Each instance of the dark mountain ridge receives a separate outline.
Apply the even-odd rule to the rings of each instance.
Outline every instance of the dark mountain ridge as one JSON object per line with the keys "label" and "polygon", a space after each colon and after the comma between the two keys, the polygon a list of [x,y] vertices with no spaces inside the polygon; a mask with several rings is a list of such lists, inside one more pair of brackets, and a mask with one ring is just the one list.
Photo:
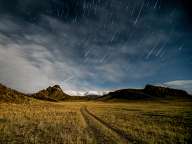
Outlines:
{"label": "dark mountain ridge", "polygon": [[63,101],[90,101],[88,100],[97,101],[120,100],[135,100],[156,99],[160,99],[175,98],[179,99],[186,98],[192,98],[192,96],[187,93],[186,91],[182,90],[175,89],[158,86],[148,85],[146,85],[144,89],[123,89],[112,92],[109,92],[109,93],[102,96],[93,95],[81,96],[71,96],[63,92],[63,91],[59,85],[51,86],[46,89],[45,89],[33,94],[25,94],[9,88],[1,84],[0,85],[0,102],[12,102],[16,103],[25,102],[29,102],[33,98],[41,100],[52,101],[52,102]]}
{"label": "dark mountain ridge", "polygon": [[154,96],[159,97],[163,97],[161,98],[166,97],[172,96],[177,97],[186,97],[190,96],[186,91],[177,89],[170,88],[166,87],[156,86],[150,85],[146,85],[143,91],[144,93]]}
{"label": "dark mountain ridge", "polygon": [[186,91],[182,90],[175,89],[158,86],[148,85],[146,85],[144,89],[123,89],[112,92],[109,93],[98,98],[97,100],[110,100],[114,99],[121,100],[129,100],[146,99],[163,98],[192,98],[192,96],[187,93]]}

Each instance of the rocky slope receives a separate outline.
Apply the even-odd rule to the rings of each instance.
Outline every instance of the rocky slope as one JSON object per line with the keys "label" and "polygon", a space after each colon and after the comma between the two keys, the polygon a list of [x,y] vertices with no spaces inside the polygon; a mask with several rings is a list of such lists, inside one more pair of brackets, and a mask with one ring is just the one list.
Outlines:
{"label": "rocky slope", "polygon": [[49,87],[46,89],[40,91],[36,93],[31,95],[33,97],[37,99],[52,101],[61,101],[67,99],[71,98],[70,97],[70,96],[63,92],[59,85],[56,85],[52,87]]}
{"label": "rocky slope", "polygon": [[32,99],[30,98],[26,95],[22,93],[12,89],[8,88],[5,86],[1,84],[0,85],[0,102],[6,102],[21,103],[26,103],[30,101]]}

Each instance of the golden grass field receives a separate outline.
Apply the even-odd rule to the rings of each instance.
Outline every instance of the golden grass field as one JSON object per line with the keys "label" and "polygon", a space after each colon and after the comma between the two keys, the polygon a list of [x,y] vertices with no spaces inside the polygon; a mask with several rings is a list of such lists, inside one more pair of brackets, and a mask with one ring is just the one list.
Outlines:
{"label": "golden grass field", "polygon": [[151,144],[154,143],[170,143],[174,144],[179,143],[192,143],[191,132],[192,134],[192,103],[189,101],[177,101],[132,101],[124,103],[112,102],[114,103],[96,102],[65,102],[55,103],[51,102],[35,101],[28,104],[22,104],[0,103],[0,143],[4,144],[61,144],[63,143],[68,144],[107,143],[111,144],[116,143],[140,143],[138,144],[147,143]]}

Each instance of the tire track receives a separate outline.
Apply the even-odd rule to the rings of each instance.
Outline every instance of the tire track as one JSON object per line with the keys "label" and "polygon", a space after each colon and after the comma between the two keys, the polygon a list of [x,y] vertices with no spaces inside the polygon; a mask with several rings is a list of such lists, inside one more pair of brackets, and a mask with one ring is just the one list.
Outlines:
{"label": "tire track", "polygon": [[89,133],[94,137],[95,137],[96,143],[113,144],[126,144],[131,143],[128,140],[128,136],[127,136],[121,131],[111,126],[107,123],[96,116],[90,112],[89,111],[85,105],[83,108],[82,106],[80,110],[83,117],[87,124]]}

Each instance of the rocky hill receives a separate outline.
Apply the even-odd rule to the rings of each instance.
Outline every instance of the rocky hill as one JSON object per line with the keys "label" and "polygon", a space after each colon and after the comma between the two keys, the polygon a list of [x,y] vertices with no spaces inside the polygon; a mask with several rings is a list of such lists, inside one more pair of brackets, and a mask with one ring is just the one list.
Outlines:
{"label": "rocky hill", "polygon": [[36,93],[31,95],[33,97],[37,99],[52,101],[60,101],[65,100],[70,98],[70,96],[63,92],[59,85],[56,85],[52,87],[49,87],[46,89],[40,91]]}
{"label": "rocky hill", "polygon": [[59,101],[66,100],[71,98],[72,97],[68,95],[63,92],[59,85],[56,85],[52,87],[47,87],[49,88],[40,91],[34,94],[25,94],[12,89],[5,86],[1,84],[0,85],[0,102],[13,102],[15,103],[28,102],[34,98],[37,99],[51,101]]}
{"label": "rocky hill", "polygon": [[109,92],[109,93],[102,96],[95,95],[79,96],[70,96],[62,91],[62,90],[59,85],[56,85],[52,87],[49,87],[34,94],[28,95],[29,94],[24,94],[15,90],[8,88],[0,83],[0,102],[10,102],[19,103],[28,102],[32,100],[33,98],[41,100],[51,101],[55,102],[60,101],[88,101],[90,100],[95,101],[120,100],[124,101],[127,100],[140,100],[162,98],[162,99],[173,98],[178,98],[176,99],[183,98],[192,98],[192,96],[190,95],[186,92],[182,90],[174,89],[163,87],[158,86],[146,85],[144,89],[123,89],[112,92]]}
{"label": "rocky hill", "polygon": [[165,98],[166,97],[188,97],[189,95],[186,91],[182,90],[181,90],[170,88],[158,86],[146,85],[143,91],[143,92],[152,96]]}
{"label": "rocky hill", "polygon": [[97,100],[102,100],[100,101],[107,100],[131,100],[144,99],[148,99],[165,98],[163,99],[170,98],[192,98],[192,96],[187,93],[187,92],[182,90],[174,89],[163,87],[158,86],[146,85],[144,89],[123,89],[112,92],[109,93],[98,98]]}
{"label": "rocky hill", "polygon": [[0,102],[6,102],[21,103],[27,103],[32,99],[30,98],[26,95],[22,93],[12,89],[8,88],[5,86],[1,84],[0,85]]}

